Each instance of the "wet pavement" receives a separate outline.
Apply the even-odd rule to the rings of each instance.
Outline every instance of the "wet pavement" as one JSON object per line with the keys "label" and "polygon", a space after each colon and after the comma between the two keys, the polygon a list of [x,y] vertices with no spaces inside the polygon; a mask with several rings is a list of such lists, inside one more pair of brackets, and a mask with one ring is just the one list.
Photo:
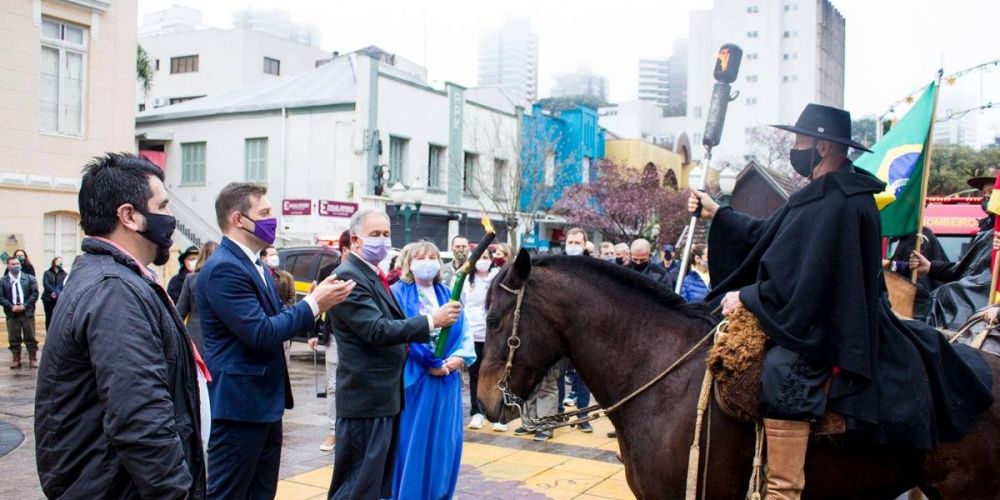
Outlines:
{"label": "wet pavement", "polygon": [[[478,431],[466,430],[461,470],[455,497],[462,499],[555,498],[633,498],[626,485],[622,466],[615,457],[617,442],[605,436],[611,425],[605,420],[594,421],[595,433],[587,434],[570,428],[557,429],[553,439],[541,443],[532,441],[530,436],[516,437],[509,431],[502,433],[492,431],[491,424]],[[289,365],[296,407],[286,412],[283,422],[284,438],[278,500],[325,498],[332,473],[333,454],[320,451],[319,447],[328,432],[327,400],[316,397],[312,352],[303,344],[295,343]],[[4,478],[0,483],[0,498],[16,498],[20,500],[43,498],[35,466],[33,428],[33,399],[35,387],[35,369],[8,370],[9,354],[6,333],[0,325],[0,344],[3,348],[3,362],[0,366],[0,453],[6,436],[3,424],[8,424],[25,435],[23,442],[7,455],[0,455],[0,465]],[[325,382],[324,363],[321,355],[318,360],[318,377],[321,387]],[[44,334],[39,334],[39,341],[44,343]],[[517,428],[514,421],[509,429]]]}

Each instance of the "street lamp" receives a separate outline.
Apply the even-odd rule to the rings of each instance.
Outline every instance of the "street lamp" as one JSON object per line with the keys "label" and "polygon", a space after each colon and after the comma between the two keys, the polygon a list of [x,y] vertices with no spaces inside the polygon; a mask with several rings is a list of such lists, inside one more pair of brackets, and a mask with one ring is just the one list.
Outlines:
{"label": "street lamp", "polygon": [[719,177],[720,197],[720,204],[723,206],[728,206],[730,200],[736,185],[737,174],[736,171],[731,168],[726,168],[721,172]]}
{"label": "street lamp", "polygon": [[694,167],[688,174],[688,187],[691,191],[700,190],[704,189],[703,181],[704,173],[701,167]]}
{"label": "street lamp", "polygon": [[411,224],[411,219],[415,214],[419,223],[419,215],[426,189],[419,181],[416,186],[411,188],[406,188],[402,183],[398,182],[389,190],[389,197],[392,203],[396,208],[396,217],[402,215],[404,222],[405,237],[404,244],[408,244],[412,241]]}

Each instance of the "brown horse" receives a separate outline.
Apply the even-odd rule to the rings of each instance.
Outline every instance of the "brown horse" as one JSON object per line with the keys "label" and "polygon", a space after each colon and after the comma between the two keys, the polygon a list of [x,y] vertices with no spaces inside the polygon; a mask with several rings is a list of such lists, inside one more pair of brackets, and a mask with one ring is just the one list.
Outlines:
{"label": "brown horse", "polygon": [[[532,260],[524,250],[496,277],[488,299],[487,336],[478,385],[479,400],[489,420],[507,422],[519,416],[516,409],[505,404],[497,383],[504,376],[519,289],[523,294],[518,331],[519,341],[507,380],[508,402],[529,398],[549,367],[565,356],[570,359],[596,398],[606,406],[614,404],[673,364],[707,334],[714,321],[702,305],[686,305],[678,295],[638,274],[598,260],[576,257],[543,257]],[[807,456],[805,498],[892,498],[918,487],[930,498],[978,499],[1000,498],[1000,406],[995,404],[960,442],[943,444],[933,451],[901,450],[839,438],[812,441]],[[692,443],[698,394],[705,369],[706,347],[657,384],[609,415],[617,433],[629,487],[639,499],[684,498],[688,449]],[[703,442],[700,486],[708,499],[743,499],[750,479],[754,444],[754,426],[724,417],[712,404],[707,445]],[[993,371],[995,396],[1000,400],[1000,358],[983,354]]]}

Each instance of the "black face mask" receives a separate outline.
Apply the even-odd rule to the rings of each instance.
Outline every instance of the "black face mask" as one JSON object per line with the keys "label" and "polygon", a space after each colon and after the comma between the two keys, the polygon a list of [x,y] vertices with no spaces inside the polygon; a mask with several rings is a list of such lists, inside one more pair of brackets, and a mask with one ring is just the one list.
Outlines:
{"label": "black face mask", "polygon": [[[989,205],[990,197],[992,195],[987,195],[982,198],[981,203],[981,207],[985,213],[987,211],[988,203]],[[989,215],[989,212],[987,212],[987,215]]]}
{"label": "black face mask", "polygon": [[794,170],[802,177],[810,178],[815,168],[820,162],[822,158],[816,148],[813,147],[808,149],[794,149],[790,150],[789,159]]}
{"label": "black face mask", "polygon": [[139,234],[157,246],[157,253],[153,263],[158,266],[166,264],[170,256],[169,251],[173,243],[171,238],[176,226],[176,218],[170,215],[149,213],[142,210],[138,210],[146,217],[147,223],[146,230],[137,232]]}
{"label": "black face mask", "polygon": [[615,263],[618,265],[624,265],[624,259],[619,257],[617,258],[615,258]]}
{"label": "black face mask", "polygon": [[632,263],[634,271],[635,270],[641,272],[645,270],[649,265],[649,264],[648,260],[647,262],[639,263],[634,262]]}

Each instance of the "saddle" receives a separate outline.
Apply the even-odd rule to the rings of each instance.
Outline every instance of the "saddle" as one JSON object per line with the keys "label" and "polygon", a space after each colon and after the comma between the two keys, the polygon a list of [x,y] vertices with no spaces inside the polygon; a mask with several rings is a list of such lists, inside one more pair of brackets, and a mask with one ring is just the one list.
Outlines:
{"label": "saddle", "polygon": [[[757,318],[749,311],[741,306],[729,316],[724,324],[719,326],[719,333],[707,359],[708,368],[714,376],[714,387],[715,401],[722,412],[729,417],[739,421],[761,423],[762,418],[758,411],[762,368],[767,338],[763,331]],[[815,437],[840,435],[846,433],[846,423],[843,416],[829,410],[819,421],[812,423],[811,436]]]}

